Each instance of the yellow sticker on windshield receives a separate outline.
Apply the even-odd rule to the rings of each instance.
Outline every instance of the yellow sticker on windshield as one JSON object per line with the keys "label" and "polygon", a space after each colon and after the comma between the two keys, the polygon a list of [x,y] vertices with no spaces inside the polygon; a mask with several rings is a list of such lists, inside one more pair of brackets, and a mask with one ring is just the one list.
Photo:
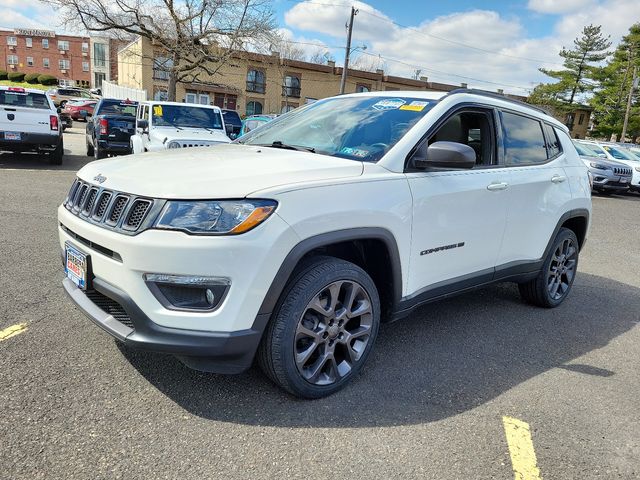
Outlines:
{"label": "yellow sticker on windshield", "polygon": [[155,116],[162,116],[163,112],[162,106],[160,105],[154,105],[153,109],[154,115]]}
{"label": "yellow sticker on windshield", "polygon": [[422,111],[428,103],[429,102],[417,101],[412,101],[411,103],[403,105],[399,108],[400,110],[417,111]]}

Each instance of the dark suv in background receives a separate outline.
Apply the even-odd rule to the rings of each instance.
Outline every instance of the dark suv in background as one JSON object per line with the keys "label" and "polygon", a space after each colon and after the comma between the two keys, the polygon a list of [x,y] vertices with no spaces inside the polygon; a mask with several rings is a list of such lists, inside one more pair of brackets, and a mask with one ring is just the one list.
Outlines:
{"label": "dark suv in background", "polygon": [[222,109],[223,121],[224,121],[226,133],[232,140],[238,137],[242,128],[242,121],[237,111],[228,109]]}

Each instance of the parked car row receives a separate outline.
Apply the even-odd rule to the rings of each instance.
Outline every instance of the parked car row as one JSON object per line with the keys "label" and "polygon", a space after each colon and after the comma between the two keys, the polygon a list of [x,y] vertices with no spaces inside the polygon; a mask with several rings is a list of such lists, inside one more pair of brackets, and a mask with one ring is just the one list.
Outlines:
{"label": "parked car row", "polygon": [[574,144],[582,160],[588,168],[592,178],[593,190],[605,194],[632,191],[640,192],[640,149],[634,147],[630,144],[620,144],[609,142],[602,142],[586,140],[574,140]]}

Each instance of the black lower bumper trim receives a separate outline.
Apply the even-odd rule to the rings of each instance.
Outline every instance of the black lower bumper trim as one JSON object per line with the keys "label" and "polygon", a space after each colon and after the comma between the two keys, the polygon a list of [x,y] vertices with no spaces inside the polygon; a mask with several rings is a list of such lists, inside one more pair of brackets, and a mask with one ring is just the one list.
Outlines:
{"label": "black lower bumper trim", "polygon": [[63,284],[65,291],[89,319],[115,338],[134,348],[175,355],[189,367],[199,370],[217,373],[240,373],[251,366],[264,329],[268,320],[268,315],[258,315],[251,329],[233,332],[215,332],[187,330],[163,327],[151,321],[137,306],[125,292],[97,278],[93,279],[92,285],[95,290],[119,303],[130,317],[133,329],[121,323],[108,313],[102,310],[81,290],[69,279],[65,277]]}

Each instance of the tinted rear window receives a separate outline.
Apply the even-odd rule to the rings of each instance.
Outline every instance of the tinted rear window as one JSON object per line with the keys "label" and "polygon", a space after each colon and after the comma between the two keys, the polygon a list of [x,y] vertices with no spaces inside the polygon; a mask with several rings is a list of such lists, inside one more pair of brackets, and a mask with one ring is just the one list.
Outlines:
{"label": "tinted rear window", "polygon": [[504,140],[505,158],[507,165],[522,165],[544,163],[547,161],[547,152],[545,139],[543,135],[542,127],[539,121],[523,116],[506,112],[502,112],[502,124]]}
{"label": "tinted rear window", "polygon": [[562,152],[562,148],[559,140],[554,128],[548,124],[543,124],[544,129],[547,142],[548,157],[552,158],[558,155]]}
{"label": "tinted rear window", "polygon": [[50,109],[45,93],[27,93],[13,92],[6,90],[0,90],[0,105],[27,107],[41,109]]}
{"label": "tinted rear window", "polygon": [[114,115],[131,116],[135,117],[137,112],[137,102],[105,101],[104,100],[99,109],[98,115]]}
{"label": "tinted rear window", "polygon": [[236,111],[223,111],[223,116],[225,123],[228,123],[234,125],[240,125],[243,123],[242,122],[239,115]]}

